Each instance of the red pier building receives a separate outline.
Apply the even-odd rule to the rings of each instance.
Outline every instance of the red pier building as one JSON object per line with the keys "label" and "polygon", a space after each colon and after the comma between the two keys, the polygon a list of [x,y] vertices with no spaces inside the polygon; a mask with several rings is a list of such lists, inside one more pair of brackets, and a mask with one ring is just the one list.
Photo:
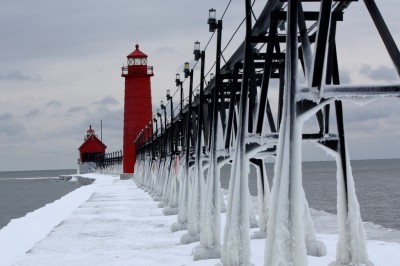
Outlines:
{"label": "red pier building", "polygon": [[90,125],[89,129],[87,131],[86,137],[85,135],[83,144],[79,147],[80,157],[80,163],[84,163],[93,162],[95,161],[95,157],[101,154],[102,155],[104,156],[107,146],[100,140],[99,140],[95,134],[95,132]]}
{"label": "red pier building", "polygon": [[127,66],[122,67],[122,75],[125,79],[124,117],[123,153],[123,172],[129,174],[134,172],[134,166],[136,159],[136,153],[134,141],[136,137],[145,126],[152,120],[151,87],[150,79],[153,75],[153,67],[147,65],[147,58],[148,56],[139,50],[139,46],[137,43],[134,51],[127,56]]}

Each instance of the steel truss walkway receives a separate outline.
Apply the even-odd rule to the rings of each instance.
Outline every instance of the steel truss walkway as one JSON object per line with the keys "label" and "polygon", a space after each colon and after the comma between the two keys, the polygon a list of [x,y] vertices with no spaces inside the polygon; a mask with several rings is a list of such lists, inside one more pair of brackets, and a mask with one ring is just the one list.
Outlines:
{"label": "steel truss walkway", "polygon": [[[309,212],[301,182],[301,140],[311,141],[332,154],[336,159],[338,170],[338,211],[339,239],[336,265],[369,264],[365,246],[365,237],[347,151],[343,117],[342,100],[354,98],[400,97],[400,85],[377,85],[349,86],[340,84],[338,57],[335,38],[338,23],[345,19],[345,11],[350,4],[362,5],[356,1],[311,0],[305,1],[291,1],[269,0],[254,24],[250,0],[245,0],[246,38],[224,65],[220,67],[222,21],[215,21],[214,29],[217,33],[216,69],[214,79],[204,88],[204,51],[200,53],[201,67],[200,93],[193,98],[193,70],[189,71],[190,84],[189,102],[167,126],[166,116],[159,127],[156,118],[152,127],[143,130],[136,140],[138,165],[142,165],[142,176],[138,179],[146,186],[156,191],[160,191],[156,186],[168,186],[169,174],[175,166],[177,157],[181,158],[183,174],[189,181],[178,186],[180,190],[196,188],[194,184],[200,182],[201,204],[205,211],[202,216],[221,212],[219,173],[221,165],[228,163],[232,165],[229,203],[227,207],[229,224],[223,241],[219,240],[218,232],[214,225],[219,223],[218,215],[210,215],[212,221],[201,226],[201,231],[212,232],[200,237],[199,255],[194,254],[194,259],[220,257],[224,265],[248,265],[249,209],[240,207],[248,203],[248,169],[250,164],[257,166],[261,182],[259,193],[263,197],[268,196],[266,181],[264,159],[269,156],[276,157],[274,182],[267,211],[269,217],[262,229],[267,235],[265,261],[266,265],[275,265],[280,262],[296,265],[306,265],[306,254],[323,255],[324,245],[316,241]],[[398,73],[400,73],[400,53],[374,1],[363,0]],[[161,169],[157,175],[146,174],[144,167]],[[305,129],[304,121],[314,118],[315,125]],[[278,83],[279,93],[271,94],[272,82]],[[279,104],[274,108],[270,103],[273,98]],[[286,24],[286,31],[277,30]],[[300,78],[306,82],[300,86]],[[204,180],[205,168],[208,176]],[[160,200],[165,190],[161,190]]]}

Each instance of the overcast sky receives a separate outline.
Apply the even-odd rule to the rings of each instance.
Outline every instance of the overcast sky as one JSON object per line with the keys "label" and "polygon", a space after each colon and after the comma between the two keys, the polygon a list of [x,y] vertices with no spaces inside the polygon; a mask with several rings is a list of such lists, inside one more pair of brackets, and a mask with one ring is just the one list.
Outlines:
{"label": "overcast sky", "polygon": [[[152,79],[152,93],[154,108],[158,106],[161,99],[165,99],[165,90],[175,91],[174,74],[181,71],[184,61],[193,62],[193,42],[199,40],[203,49],[210,37],[207,22],[209,8],[215,8],[219,18],[229,1],[163,0],[144,1],[124,0],[115,1],[95,0],[72,0],[68,1],[46,0],[29,1],[1,0],[0,5],[0,171],[13,170],[75,168],[78,155],[78,147],[82,144],[84,135],[90,124],[100,135],[100,120],[103,120],[103,140],[110,152],[122,149],[123,107],[124,80],[121,76],[121,66],[126,63],[126,55],[133,51],[137,42],[141,50],[149,56],[148,64],[154,66],[155,75]],[[345,21],[339,23],[337,37],[340,69],[342,82],[352,84],[377,84],[400,83],[399,79],[362,1],[351,4],[345,15]],[[352,159],[381,158],[400,158],[400,115],[399,98],[388,100],[379,100],[369,103],[345,103],[345,114],[349,151]],[[398,0],[377,1],[396,42],[400,45],[400,4]],[[224,18],[223,48],[244,16],[244,1],[233,0]],[[223,54],[227,60],[243,39],[243,30],[240,31]],[[306,160],[329,159],[323,153],[307,145],[305,155]],[[215,57],[214,38],[205,52],[207,58],[206,69],[210,69]],[[266,1],[256,0],[254,13],[259,14]]]}

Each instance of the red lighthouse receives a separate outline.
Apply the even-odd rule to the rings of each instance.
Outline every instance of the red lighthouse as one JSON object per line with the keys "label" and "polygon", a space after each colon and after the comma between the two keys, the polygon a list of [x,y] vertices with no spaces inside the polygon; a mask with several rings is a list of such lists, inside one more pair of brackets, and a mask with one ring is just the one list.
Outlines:
{"label": "red lighthouse", "polygon": [[127,66],[122,68],[122,74],[121,76],[125,78],[125,91],[124,114],[124,125],[123,148],[123,173],[133,173],[136,159],[136,152],[134,142],[135,138],[140,132],[152,119],[151,90],[151,84],[150,79],[153,75],[153,67],[147,65],[147,58],[148,56],[139,50],[139,46],[137,43],[134,51],[127,56]]}

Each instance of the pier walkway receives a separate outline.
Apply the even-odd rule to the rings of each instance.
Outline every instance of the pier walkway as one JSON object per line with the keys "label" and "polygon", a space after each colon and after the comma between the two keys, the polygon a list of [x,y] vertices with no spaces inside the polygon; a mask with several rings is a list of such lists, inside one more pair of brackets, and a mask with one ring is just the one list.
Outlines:
{"label": "pier walkway", "polygon": [[[137,187],[132,180],[121,180],[116,176],[91,174],[87,177],[95,177],[96,181],[90,185],[82,187],[55,202],[12,222],[0,231],[0,265],[16,265],[20,266],[35,265],[83,265],[87,266],[94,265],[203,265],[214,265],[220,260],[192,261],[191,251],[198,243],[187,245],[180,245],[180,237],[186,231],[170,232],[170,225],[176,221],[176,216],[163,216],[162,211],[147,193]],[[368,241],[368,247],[371,261],[378,265],[396,265],[400,259],[400,244],[377,241]],[[327,245],[328,255],[321,258],[308,257],[309,265],[328,265],[334,258],[337,236],[327,232],[317,236]],[[252,262],[256,265],[263,265],[263,253],[265,240],[252,240]],[[335,224],[335,221],[329,222],[322,220],[316,223],[316,229],[322,223],[326,229],[328,223]],[[394,264],[388,263],[388,257]],[[223,225],[225,218],[223,214]]]}

